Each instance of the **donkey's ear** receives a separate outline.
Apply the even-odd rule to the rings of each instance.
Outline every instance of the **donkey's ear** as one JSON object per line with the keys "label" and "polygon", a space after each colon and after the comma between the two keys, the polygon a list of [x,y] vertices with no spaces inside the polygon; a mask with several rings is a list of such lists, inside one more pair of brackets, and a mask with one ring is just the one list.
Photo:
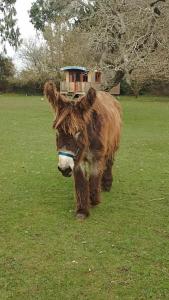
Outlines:
{"label": "donkey's ear", "polygon": [[79,100],[77,104],[78,106],[78,107],[82,113],[85,112],[86,112],[91,108],[94,103],[96,99],[96,91],[95,89],[91,87],[88,91],[86,95],[87,96],[85,96]]}
{"label": "donkey's ear", "polygon": [[51,80],[49,81],[47,81],[44,86],[44,93],[52,107],[54,111],[56,111],[58,106],[58,105],[62,103],[62,98],[59,92],[58,92],[56,87],[53,81]]}
{"label": "donkey's ear", "polygon": [[87,102],[89,106],[92,106],[94,104],[96,97],[96,90],[95,89],[91,87],[88,91],[86,97]]}
{"label": "donkey's ear", "polygon": [[56,108],[58,104],[58,96],[56,87],[53,81],[51,80],[49,81],[47,81],[44,86],[44,94],[47,98],[53,109],[56,110]]}

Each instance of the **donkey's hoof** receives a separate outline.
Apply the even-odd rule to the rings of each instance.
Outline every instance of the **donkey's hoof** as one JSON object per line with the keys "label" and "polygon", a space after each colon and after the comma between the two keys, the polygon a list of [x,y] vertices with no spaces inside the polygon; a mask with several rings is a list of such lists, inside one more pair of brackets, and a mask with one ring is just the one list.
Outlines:
{"label": "donkey's hoof", "polygon": [[91,201],[91,207],[94,207],[100,204],[101,201],[99,200],[97,201]]}
{"label": "donkey's hoof", "polygon": [[86,219],[88,215],[81,213],[77,213],[76,216],[77,219],[81,221],[85,220]]}
{"label": "donkey's hoof", "polygon": [[102,192],[110,192],[111,190],[111,186],[106,186],[108,187],[104,186],[104,188],[102,185],[102,190],[101,188]]}

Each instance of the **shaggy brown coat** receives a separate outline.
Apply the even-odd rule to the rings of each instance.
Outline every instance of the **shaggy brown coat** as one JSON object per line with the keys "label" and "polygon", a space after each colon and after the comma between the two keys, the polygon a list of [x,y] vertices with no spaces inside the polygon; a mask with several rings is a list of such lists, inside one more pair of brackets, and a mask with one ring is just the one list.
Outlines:
{"label": "shaggy brown coat", "polygon": [[94,88],[90,88],[87,94],[76,101],[67,99],[62,95],[58,93],[53,82],[50,81],[45,84],[44,92],[55,113],[55,119],[53,125],[59,134],[57,137],[57,150],[60,151],[65,150],[74,155],[74,169],[64,170],[60,168],[59,169],[65,177],[70,175],[70,170],[73,171],[77,204],[77,217],[82,218],[89,215],[89,209],[90,205],[97,205],[100,201],[100,189],[109,191],[112,184],[112,167],[115,153],[119,147],[121,128],[121,110],[119,102],[112,96],[108,93],[100,91],[96,92]]}

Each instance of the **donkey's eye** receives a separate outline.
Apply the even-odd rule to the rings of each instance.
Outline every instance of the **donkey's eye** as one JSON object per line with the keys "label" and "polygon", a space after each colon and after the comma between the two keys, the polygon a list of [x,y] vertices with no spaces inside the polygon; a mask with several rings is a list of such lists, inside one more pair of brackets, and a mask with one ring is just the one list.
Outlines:
{"label": "donkey's eye", "polygon": [[74,137],[75,137],[76,141],[78,139],[80,135],[80,131],[76,133]]}

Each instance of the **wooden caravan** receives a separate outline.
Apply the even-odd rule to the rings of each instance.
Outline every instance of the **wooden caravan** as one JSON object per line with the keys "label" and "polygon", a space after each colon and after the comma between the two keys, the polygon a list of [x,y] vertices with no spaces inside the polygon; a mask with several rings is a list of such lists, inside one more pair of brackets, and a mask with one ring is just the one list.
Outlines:
{"label": "wooden caravan", "polygon": [[[85,67],[75,66],[68,66],[61,69],[65,74],[65,80],[60,83],[60,92],[63,94],[76,96],[85,94],[91,86],[97,90],[101,90],[102,74],[100,71],[95,70],[95,71],[91,70],[87,70]],[[112,94],[117,95],[121,94],[120,93],[120,84],[112,89]]]}

